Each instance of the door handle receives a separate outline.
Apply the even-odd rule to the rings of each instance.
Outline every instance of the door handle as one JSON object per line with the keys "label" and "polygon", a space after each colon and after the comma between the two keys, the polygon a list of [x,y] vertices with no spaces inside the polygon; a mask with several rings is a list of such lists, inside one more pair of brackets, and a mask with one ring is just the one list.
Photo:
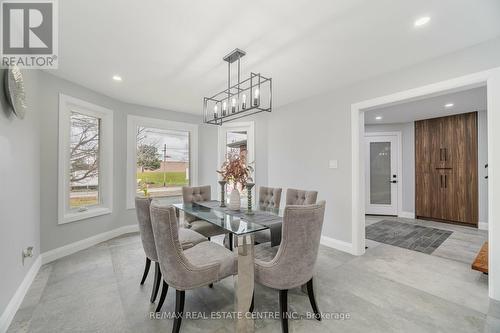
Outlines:
{"label": "door handle", "polygon": [[399,181],[395,180],[389,180],[390,183],[396,183]]}
{"label": "door handle", "polygon": [[444,183],[446,189],[447,187],[447,175],[444,175],[444,178],[445,182]]}
{"label": "door handle", "polygon": [[444,161],[447,161],[447,148],[444,148]]}
{"label": "door handle", "polygon": [[440,175],[440,183],[442,189],[443,187],[443,175]]}

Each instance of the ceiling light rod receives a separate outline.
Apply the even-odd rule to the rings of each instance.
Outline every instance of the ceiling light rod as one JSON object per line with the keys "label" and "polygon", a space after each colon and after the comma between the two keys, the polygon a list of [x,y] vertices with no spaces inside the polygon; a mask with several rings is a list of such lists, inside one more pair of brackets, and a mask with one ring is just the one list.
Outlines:
{"label": "ceiling light rod", "polygon": [[[241,82],[241,68],[240,63],[241,59],[246,53],[239,49],[235,49],[222,59],[228,63],[228,75],[227,88],[211,97],[204,97],[203,106],[204,118],[204,122],[208,124],[221,125],[225,122],[264,111],[271,112],[272,108],[272,79],[264,77],[259,73],[250,72],[250,77]],[[237,83],[231,86],[231,64],[237,61]],[[249,104],[247,101],[248,96]]]}

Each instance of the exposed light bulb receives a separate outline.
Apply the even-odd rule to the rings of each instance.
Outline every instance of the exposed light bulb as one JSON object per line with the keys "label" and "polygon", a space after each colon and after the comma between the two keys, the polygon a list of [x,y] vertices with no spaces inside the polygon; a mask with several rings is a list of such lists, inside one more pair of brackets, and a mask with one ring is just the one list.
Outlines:
{"label": "exposed light bulb", "polygon": [[243,94],[242,97],[242,109],[246,109],[246,94]]}
{"label": "exposed light bulb", "polygon": [[234,113],[236,112],[236,98],[233,97],[232,102],[231,112]]}
{"label": "exposed light bulb", "polygon": [[214,119],[217,118],[218,110],[218,108],[217,103],[214,107]]}
{"label": "exposed light bulb", "polygon": [[226,115],[227,107],[227,103],[228,102],[224,101],[222,107],[222,115],[224,116]]}
{"label": "exposed light bulb", "polygon": [[258,106],[260,101],[259,94],[260,93],[258,88],[256,88],[254,92],[254,96],[253,103],[254,106]]}

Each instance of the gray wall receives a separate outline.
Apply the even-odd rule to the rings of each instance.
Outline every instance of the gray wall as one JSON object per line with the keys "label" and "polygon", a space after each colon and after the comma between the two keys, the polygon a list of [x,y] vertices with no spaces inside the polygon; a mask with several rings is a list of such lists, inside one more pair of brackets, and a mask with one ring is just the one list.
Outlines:
{"label": "gray wall", "polygon": [[[38,103],[41,115],[41,247],[44,252],[123,226],[136,224],[135,210],[126,209],[126,127],[127,115],[133,114],[148,117],[201,124],[201,115],[183,113],[123,103],[47,73],[40,72],[40,97]],[[112,109],[114,113],[114,166],[113,211],[112,215],[106,215],[61,225],[57,224],[58,138],[58,110],[59,92],[102,106]],[[218,192],[217,182],[218,126],[199,125],[199,161],[198,184],[211,184],[214,198]],[[267,126],[263,115],[247,118],[255,121],[255,125],[257,173],[256,178],[258,184],[267,184]]]}
{"label": "gray wall", "polygon": [[[37,77],[38,71],[29,70],[23,72],[24,76],[27,101],[27,110],[26,117],[22,120],[15,117],[10,111],[4,98],[3,77],[3,69],[0,74],[0,206],[0,315],[1,315],[30,268],[40,253],[40,221],[39,217],[40,205],[40,172],[39,129],[38,122],[40,118],[39,110],[35,101],[38,93],[37,88]],[[26,260],[23,267],[21,257],[22,250],[29,246],[34,246],[34,258]]]}
{"label": "gray wall", "polygon": [[[171,120],[198,123],[201,118],[195,115],[187,114],[123,103],[44,72],[40,72],[40,97],[38,103],[41,116],[41,237],[41,251],[43,252],[123,226],[136,223],[135,210],[126,210],[126,127],[127,115],[133,114]],[[112,109],[114,113],[114,186],[113,211],[112,215],[106,215],[70,223],[59,225],[57,219],[58,146],[58,110],[59,92],[102,106]]]}
{"label": "gray wall", "polygon": [[[268,162],[270,183],[284,187],[297,187],[319,190],[319,199],[326,199],[327,205],[323,232],[325,236],[351,243],[351,183],[352,179],[351,164],[351,104],[373,98],[500,66],[500,38],[488,42],[407,68],[346,87],[329,93],[323,94],[278,108],[269,116],[269,147]],[[339,169],[328,169],[329,159],[338,159]],[[280,78],[276,78],[277,85]]]}
{"label": "gray wall", "polygon": [[395,124],[365,125],[365,132],[401,132],[402,148],[402,174],[398,177],[400,182],[402,182],[402,212],[413,213],[415,212],[415,165],[414,132],[414,122],[409,123]]}

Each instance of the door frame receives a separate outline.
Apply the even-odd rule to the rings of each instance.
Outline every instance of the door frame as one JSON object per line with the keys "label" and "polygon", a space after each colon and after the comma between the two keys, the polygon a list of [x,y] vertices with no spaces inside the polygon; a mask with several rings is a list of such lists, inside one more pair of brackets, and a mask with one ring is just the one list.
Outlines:
{"label": "door frame", "polygon": [[[394,136],[396,137],[397,145],[397,151],[398,157],[396,162],[397,164],[397,181],[397,206],[396,212],[398,217],[403,213],[402,204],[402,185],[403,181],[402,162],[402,131],[392,131],[390,132],[365,132],[364,137]],[[365,150],[364,158],[365,156],[365,199],[367,200],[369,194],[367,190],[366,183],[368,180],[369,169],[366,169],[369,155],[368,157],[369,152]],[[366,206],[366,201],[365,201],[365,208]]]}
{"label": "door frame", "polygon": [[487,86],[487,116],[488,138],[488,163],[490,167],[488,171],[489,182],[488,191],[488,229],[489,251],[489,297],[500,301],[500,207],[494,203],[500,202],[500,168],[495,166],[500,166],[500,132],[496,129],[500,128],[500,66],[492,69],[435,83],[380,97],[351,104],[351,141],[352,153],[351,157],[352,177],[351,187],[352,203],[351,215],[352,219],[352,253],[356,255],[364,254],[365,248],[364,167],[364,148],[360,144],[364,135],[364,112],[371,108],[389,105],[406,101],[427,97],[438,94],[483,86]]}

